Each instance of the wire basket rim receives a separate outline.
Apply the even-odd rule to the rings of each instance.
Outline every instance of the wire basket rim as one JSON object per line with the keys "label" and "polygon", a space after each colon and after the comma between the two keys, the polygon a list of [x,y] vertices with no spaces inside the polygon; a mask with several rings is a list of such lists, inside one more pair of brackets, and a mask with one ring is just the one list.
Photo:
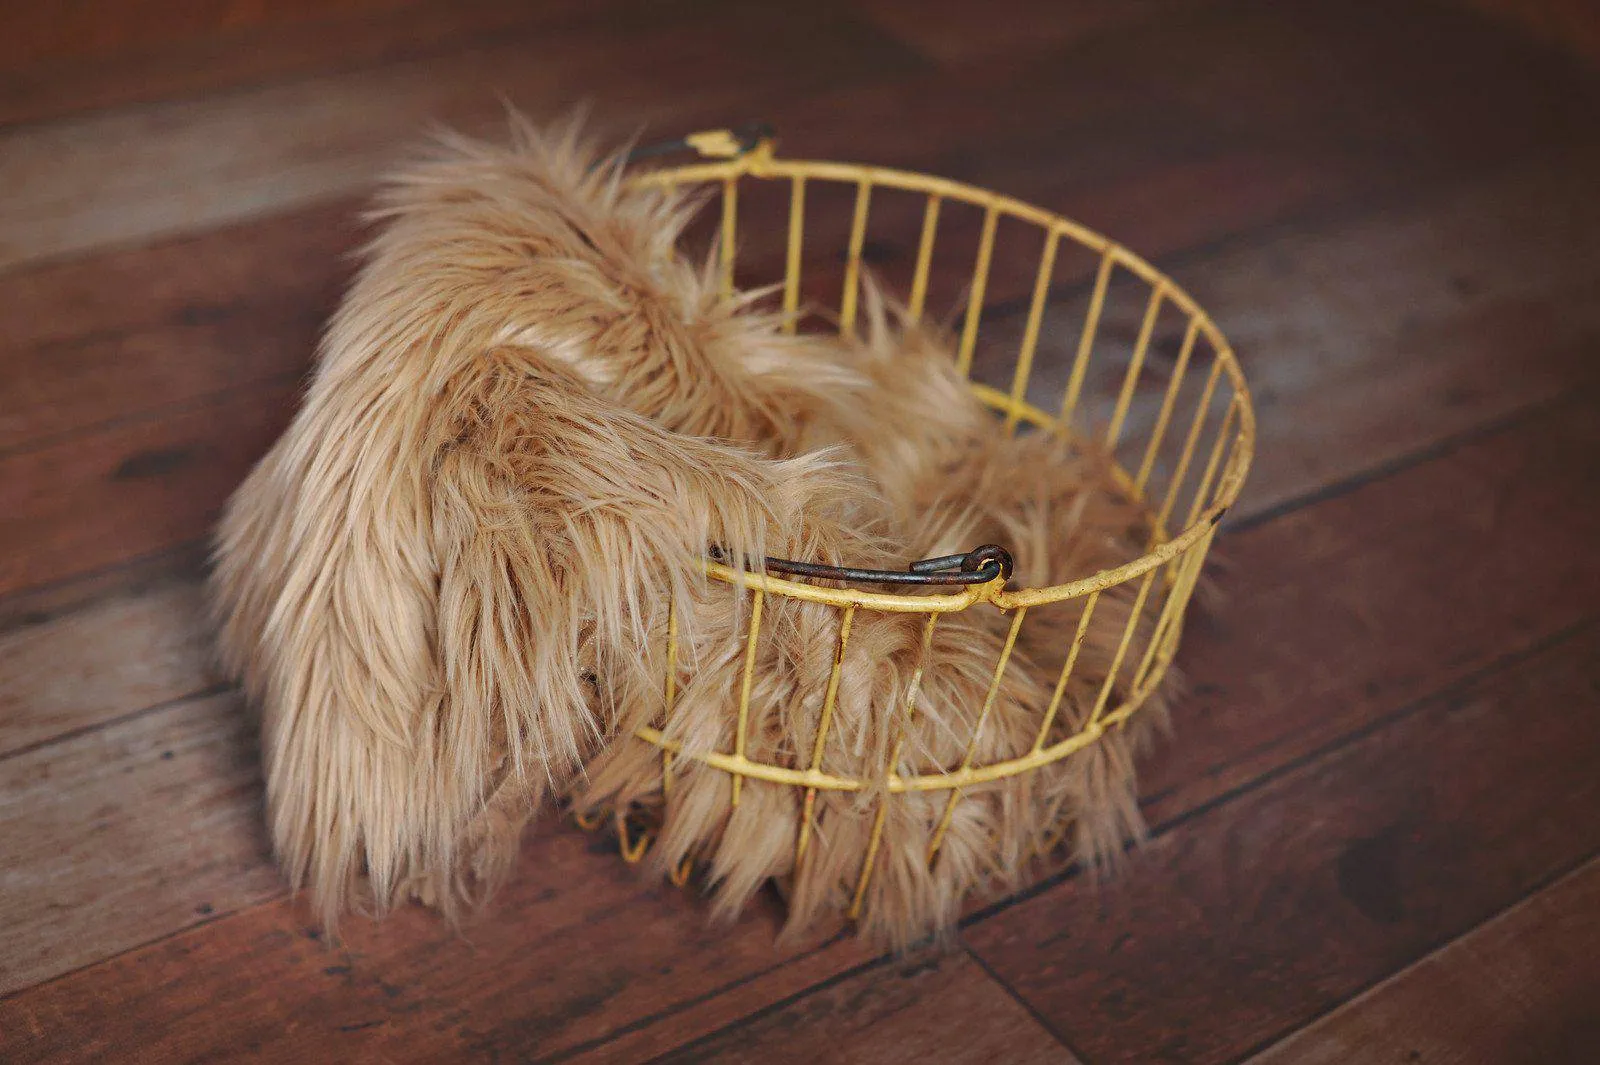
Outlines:
{"label": "wire basket rim", "polygon": [[[735,153],[730,157],[642,171],[627,178],[631,187],[669,188],[685,184],[735,180],[747,176],[759,179],[813,179],[925,193],[978,206],[1039,226],[1101,254],[1112,266],[1121,265],[1148,283],[1188,315],[1211,346],[1216,361],[1232,384],[1237,443],[1220,472],[1214,500],[1184,528],[1125,564],[1055,585],[1006,589],[1004,577],[954,593],[914,595],[860,589],[823,587],[758,571],[734,568],[709,559],[701,561],[707,576],[765,593],[840,606],[854,606],[890,612],[941,613],[963,610],[980,601],[1008,610],[1076,599],[1140,577],[1174,559],[1215,528],[1238,498],[1255,453],[1256,421],[1251,395],[1236,353],[1212,318],[1186,290],[1138,254],[1083,224],[1020,199],[957,180],[892,167],[832,161],[778,158],[772,136],[744,142],[730,133]],[[992,408],[1007,409],[1039,427],[1065,434],[1057,419],[1024,400],[969,381],[979,399]],[[1120,463],[1113,466],[1131,484]]]}

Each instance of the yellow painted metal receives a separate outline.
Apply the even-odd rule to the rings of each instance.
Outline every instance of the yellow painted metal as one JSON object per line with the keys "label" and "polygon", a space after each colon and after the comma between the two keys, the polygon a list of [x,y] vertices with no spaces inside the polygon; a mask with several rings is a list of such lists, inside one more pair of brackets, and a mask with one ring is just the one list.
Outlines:
{"label": "yellow painted metal", "polygon": [[[824,747],[832,721],[844,660],[855,610],[853,605],[844,609],[840,624],[839,635],[810,761],[810,771],[820,772]],[[816,790],[807,788],[804,799],[796,851],[796,863],[803,859],[810,837]]]}
{"label": "yellow painted metal", "polygon": [[[882,189],[924,196],[907,308],[913,322],[926,314],[941,216],[949,204],[969,205],[984,212],[955,358],[969,372],[984,341],[983,317],[993,270],[1002,252],[1001,221],[1043,234],[1023,334],[1004,390],[974,380],[972,390],[1013,431],[1023,428],[1088,439],[1092,416],[1107,416],[1107,424],[1093,433],[1138,466],[1135,473],[1115,465],[1115,482],[1145,509],[1152,532],[1147,551],[1122,565],[1046,587],[1007,587],[1004,579],[954,591],[893,593],[817,584],[703,562],[708,578],[738,586],[749,599],[743,673],[729,710],[735,717],[732,751],[688,749],[668,735],[679,678],[677,618],[669,618],[663,691],[667,718],[635,736],[661,749],[663,794],[687,763],[730,775],[730,804],[737,806],[744,779],[797,789],[797,863],[817,834],[816,799],[820,791],[878,793],[874,825],[849,912],[859,917],[872,878],[889,804],[909,792],[948,793],[928,851],[933,861],[964,790],[1043,768],[1084,749],[1134,714],[1160,684],[1177,649],[1184,616],[1218,523],[1238,495],[1253,456],[1256,428],[1247,385],[1232,349],[1215,324],[1185,291],[1134,253],[1076,222],[1013,198],[944,178],[872,166],[779,159],[769,139],[748,150],[731,132],[712,130],[686,138],[707,161],[635,174],[634,184],[665,189],[710,184],[723,195],[718,259],[722,284],[731,291],[737,262],[739,189],[744,182],[788,182],[790,203],[781,295],[787,331],[806,318],[800,295],[801,265],[808,231],[807,192],[821,182],[856,190],[842,256],[846,272],[835,319],[842,333],[853,331],[858,314],[863,251],[875,196]],[[974,608],[1010,613],[1009,631],[961,763],[922,769],[901,764],[924,665],[918,665],[904,709],[905,721],[888,762],[862,777],[826,772],[824,756],[852,628],[871,612],[924,615],[922,662],[927,665],[939,616]],[[763,612],[767,598],[803,600],[838,610],[839,635],[811,749],[785,765],[758,761],[745,755]],[[1022,628],[1030,609],[1071,600],[1081,603],[1079,622],[1028,752],[986,762],[976,752],[1006,670]],[[1098,259],[1072,352],[1060,408],[1051,414],[1026,400],[1041,359],[1041,336],[1062,246],[1081,248]],[[1059,712],[1097,605],[1118,589],[1133,602],[1120,642],[1086,720],[1068,727]],[[1109,395],[1096,395],[1107,375],[1096,343],[1109,301],[1131,287],[1146,300],[1132,354]],[[1158,327],[1171,315],[1181,316],[1181,341],[1156,412],[1135,403],[1152,344],[1174,342]],[[626,858],[637,861],[650,841],[645,833],[630,839],[626,818],[616,815],[619,843]],[[1205,374],[1197,399],[1184,386],[1197,371]],[[674,883],[688,879],[687,859],[670,873]],[[1175,448],[1168,432],[1188,418],[1187,427]],[[1183,524],[1168,529],[1178,511]]]}
{"label": "yellow painted metal", "polygon": [[999,209],[992,204],[985,212],[983,227],[969,291],[969,296],[963,331],[957,353],[957,366],[964,376],[968,374],[972,364],[992,260],[999,216]]}
{"label": "yellow painted metal", "polygon": [[924,310],[942,199],[938,194],[930,194],[926,202],[917,258],[907,312],[909,320],[913,323],[919,323]]}
{"label": "yellow painted metal", "polygon": [[844,285],[841,297],[840,330],[844,333],[853,333],[860,288],[860,268],[872,190],[871,181],[864,180],[859,183],[847,251],[847,261]]}

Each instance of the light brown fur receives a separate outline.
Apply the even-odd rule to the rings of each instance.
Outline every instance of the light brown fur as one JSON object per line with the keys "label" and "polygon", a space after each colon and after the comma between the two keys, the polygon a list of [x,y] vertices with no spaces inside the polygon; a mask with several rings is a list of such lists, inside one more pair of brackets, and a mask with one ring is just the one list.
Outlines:
{"label": "light brown fur", "polygon": [[[1045,435],[1009,436],[966,388],[941,337],[894,324],[885,301],[869,288],[866,338],[836,345],[846,362],[867,376],[873,387],[814,413],[800,439],[801,446],[844,446],[890,510],[890,559],[865,563],[895,567],[910,558],[954,553],[988,541],[1020,547],[1019,584],[1044,587],[1137,558],[1147,534],[1139,509],[1113,490],[1105,457]],[[1143,826],[1136,803],[1133,757],[1166,718],[1160,697],[1089,749],[1042,769],[963,792],[933,863],[927,856],[949,792],[889,796],[882,840],[862,908],[861,932],[901,950],[923,936],[949,933],[965,899],[1022,885],[1037,855],[1063,830],[1072,830],[1076,857],[1093,868],[1104,867]],[[688,858],[706,863],[719,915],[736,913],[759,886],[774,877],[788,883],[788,931],[800,934],[844,912],[852,902],[882,792],[818,794],[813,837],[801,863],[794,862],[803,791],[747,779],[739,808],[731,809],[727,774],[678,758],[672,795],[662,799],[660,751],[622,738],[597,759],[577,800],[580,809],[627,808],[660,832],[650,861],[662,873]],[[822,767],[837,775],[879,780],[903,730],[901,775],[936,772],[959,765],[978,721],[1011,618],[982,605],[940,619],[927,659],[921,656],[922,617],[857,612]],[[829,608],[769,599],[779,613],[766,621],[746,752],[755,761],[802,765],[811,750],[839,621]],[[1036,608],[1019,631],[1017,646],[973,750],[975,765],[1020,756],[1030,750],[1077,624],[1082,602]],[[743,666],[736,618],[702,628],[719,641],[720,657],[691,677],[665,731],[692,752],[728,751],[734,738],[731,702]],[[1133,590],[1122,586],[1102,594],[1047,743],[1063,739],[1087,720],[1132,610]],[[914,719],[904,715],[912,677],[922,667]],[[1142,649],[1151,631],[1148,609],[1134,641]],[[1126,695],[1130,664],[1121,671],[1113,695]]]}
{"label": "light brown fur", "polygon": [[[679,698],[665,732],[691,752],[729,749],[749,598],[702,578],[696,560],[714,545],[750,565],[766,554],[881,567],[990,540],[1015,545],[1026,583],[1046,583],[1097,569],[1138,535],[1125,506],[1105,494],[1095,461],[1036,438],[1007,440],[969,398],[933,337],[894,330],[876,299],[860,346],[784,335],[750,298],[720,299],[711,273],[672,254],[694,204],[672,196],[622,190],[618,165],[599,161],[570,130],[545,136],[519,124],[508,150],[455,139],[389,183],[373,216],[383,227],[325,340],[300,415],[231,501],[219,532],[214,584],[224,658],[262,710],[270,827],[288,877],[309,889],[326,925],[352,906],[381,912],[411,894],[453,913],[481,899],[509,870],[524,824],[551,797],[577,787],[577,805],[653,808],[660,823],[656,869],[693,855],[707,861],[721,913],[735,912],[770,877],[791,878],[791,928],[802,929],[848,905],[879,795],[822,794],[808,860],[793,868],[798,793],[753,781],[730,816],[727,776],[682,757],[671,798],[660,797],[660,752],[629,735],[638,724],[662,724],[666,613],[680,618]],[[1040,834],[1073,817],[1083,857],[1099,861],[1136,828],[1129,736],[1118,736],[1060,764],[965,795],[931,872],[923,858],[945,794],[895,798],[867,905],[866,933],[897,944],[950,927],[965,896],[984,885],[1017,883]],[[943,619],[929,662],[921,661],[921,617],[858,612],[824,764],[830,772],[875,777],[899,738],[911,676],[924,668],[901,771],[928,772],[960,762],[1004,637],[1005,618],[985,606]],[[839,619],[830,608],[769,596],[751,707],[750,757],[793,764],[809,755]],[[1042,611],[1028,622],[977,748],[979,762],[1026,751],[1075,618],[1052,622]],[[1057,731],[1081,722],[1129,603],[1106,596]],[[887,411],[879,383],[910,368],[927,387],[901,391]],[[1007,475],[1044,464],[1054,472],[1040,483]]]}

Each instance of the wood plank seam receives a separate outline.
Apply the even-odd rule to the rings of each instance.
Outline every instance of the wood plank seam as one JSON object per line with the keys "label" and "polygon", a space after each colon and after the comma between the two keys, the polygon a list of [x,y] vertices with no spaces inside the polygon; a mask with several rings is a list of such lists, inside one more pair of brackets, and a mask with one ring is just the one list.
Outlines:
{"label": "wood plank seam", "polygon": [[118,726],[158,712],[175,708],[187,703],[212,697],[236,690],[237,685],[226,682],[218,682],[149,704],[94,723],[65,731],[54,736],[27,744],[11,750],[0,751],[0,763],[45,749],[55,745],[88,736],[111,727]]}
{"label": "wood plank seam", "polygon": [[294,370],[262,377],[251,381],[194,396],[179,402],[147,408],[132,415],[83,424],[61,432],[43,434],[22,443],[0,448],[0,460],[29,454],[78,439],[97,435],[108,430],[160,421],[175,416],[207,409],[226,401],[262,392],[266,389],[295,383],[308,377],[306,371]]}
{"label": "wood plank seam", "polygon": [[[860,963],[774,1001],[733,1021],[648,1059],[649,1062],[659,1062],[675,1055],[681,1055],[707,1045],[730,1032],[746,1027],[810,996],[841,984],[848,980],[886,966],[895,960],[892,954],[883,954],[864,962]],[[535,1065],[550,1065],[567,1057],[563,1055],[553,1058],[539,1060]]]}
{"label": "wood plank seam", "polygon": [[[1302,210],[1292,210],[1279,217],[1231,231],[1211,239],[1202,240],[1163,254],[1148,256],[1151,264],[1182,283],[1181,271],[1188,265],[1218,256],[1244,252],[1288,238],[1339,228],[1393,211],[1419,207],[1469,190],[1475,186],[1512,177],[1534,157],[1513,155],[1476,169],[1460,169],[1416,186],[1373,189],[1354,188],[1350,193],[1314,203]],[[1031,292],[992,301],[981,308],[983,321],[992,325],[1027,314],[1032,301]],[[1050,306],[1089,295],[1095,281],[1092,276],[1049,287],[1046,298]]]}
{"label": "wood plank seam", "polygon": [[1588,853],[1537,882],[1520,896],[1488,915],[1472,926],[1435,942],[1404,964],[1371,980],[1340,999],[1315,1012],[1296,1025],[1269,1036],[1231,1059],[1229,1065],[1240,1065],[1274,1047],[1333,1013],[1403,975],[1478,931],[1506,917],[1538,895],[1581,873],[1586,867],[1600,858],[1600,848]]}
{"label": "wood plank seam", "polygon": [[[1325,757],[1334,756],[1346,746],[1440,703],[1456,698],[1529,660],[1582,636],[1600,617],[1590,617],[1523,649],[1505,655],[1456,680],[1326,744],[1230,790],[1177,817],[1152,828],[1151,839],[1167,835],[1192,820],[1267,785],[1285,775]],[[842,971],[657,1056],[656,1060],[695,1049],[759,1020],[806,997],[893,961],[892,956],[883,955]],[[1016,894],[991,904],[962,920],[964,928],[1006,910],[1078,874],[1078,868],[1074,865]],[[963,944],[962,950],[1062,1046],[1081,1060],[1088,1061],[1057,1028],[1047,1021],[979,957]],[[581,1052],[591,1051],[646,1025],[640,1022],[543,1061],[562,1062]],[[1573,871],[1569,868],[1549,879],[1551,883]],[[1529,895],[1549,885],[1541,882]]]}
{"label": "wood plank seam", "polygon": [[248,911],[272,904],[281,899],[280,895],[253,906],[217,911],[201,916],[180,930],[120,949],[94,961],[65,970],[37,983],[18,987],[0,994],[1,1003],[93,969],[177,936],[194,932]]}
{"label": "wood plank seam", "polygon": [[[536,14],[529,23],[495,28],[441,39],[432,47],[425,45],[412,47],[395,56],[377,57],[368,60],[291,72],[287,77],[280,73],[263,72],[259,77],[237,80],[221,86],[202,87],[192,91],[130,100],[96,107],[82,108],[0,123],[0,132],[20,131],[88,118],[133,113],[187,101],[218,101],[250,94],[274,86],[363,74],[409,63],[423,63],[465,52],[479,52],[503,43],[508,39],[530,38],[590,28],[596,23],[597,14],[587,13],[558,16],[555,21],[546,22]],[[190,41],[191,46],[220,46],[228,41]],[[136,52],[134,58],[144,58]]]}
{"label": "wood plank seam", "polygon": [[757,981],[779,970],[825,951],[848,939],[849,931],[841,931],[812,948],[700,994],[675,1003],[667,1009],[659,1010],[618,1027],[602,1036],[576,1044],[553,1055],[535,1060],[541,1065],[555,1065],[584,1055],[624,1037],[694,1008],[727,993]]}
{"label": "wood plank seam", "polygon": [[[1166,836],[1194,820],[1318,760],[1335,755],[1344,748],[1438,704],[1460,696],[1531,659],[1580,637],[1600,620],[1600,614],[1592,614],[1533,643],[1500,656],[1444,685],[1325,743],[1170,818],[1150,826],[1149,841]],[[968,928],[1043,893],[1082,873],[1076,862],[1014,894],[964,916],[960,927]],[[1143,798],[1142,804],[1155,801],[1160,795]],[[1139,844],[1129,844],[1130,851]]]}
{"label": "wood plank seam", "polygon": [[53,617],[65,616],[142,586],[142,581],[133,581],[131,585],[115,584],[102,591],[93,591],[57,610],[43,612],[27,605],[29,601],[58,592],[69,592],[74,587],[113,577],[119,573],[151,572],[168,580],[199,580],[207,568],[210,549],[210,538],[183,540],[172,545],[15,590],[0,597],[0,634]]}
{"label": "wood plank seam", "polygon": [[[1339,497],[1432,460],[1443,458],[1458,450],[1576,404],[1593,400],[1590,391],[1581,389],[1551,400],[1541,401],[1418,449],[1293,497],[1260,512],[1227,521],[1222,533],[1239,533],[1256,528],[1322,502]],[[17,600],[146,565],[166,557],[177,558],[209,549],[209,536],[180,542],[171,546],[36,584],[20,587],[0,597],[0,613],[5,605]],[[90,596],[72,609],[81,609],[105,597]]]}
{"label": "wood plank seam", "polygon": [[[1596,619],[1590,616],[1548,637],[1533,646],[1504,655],[1441,689],[1419,698],[1378,719],[1212,799],[1193,810],[1154,826],[1152,837],[1167,835],[1190,820],[1254,790],[1307,763],[1336,751],[1349,743],[1408,716],[1440,699],[1447,698],[1529,657],[1556,646],[1586,629]],[[970,926],[1026,900],[1075,875],[1078,870],[1069,867],[1029,888],[972,914],[963,921],[963,926]],[[111,959],[189,931],[196,926],[191,925],[165,936],[159,936],[75,971],[93,967]],[[281,901],[282,893],[262,903],[215,914],[212,919],[217,920]],[[102,726],[93,726],[80,731],[88,735]],[[162,705],[176,705],[186,700],[179,699]],[[66,974],[60,974],[42,983],[50,983]],[[154,708],[147,708],[132,715],[151,712]]]}
{"label": "wood plank seam", "polygon": [[975,950],[963,942],[962,947],[965,954],[1045,1031],[1073,1056],[1078,1062],[1089,1065],[1089,1061],[1058,1027],[1043,1015],[1006,980]]}
{"label": "wood plank seam", "polygon": [[1594,403],[1595,397],[1589,389],[1579,388],[1549,399],[1535,401],[1499,417],[1442,438],[1437,441],[1295,495],[1258,512],[1241,514],[1237,520],[1225,521],[1222,532],[1242,532],[1257,528],[1311,506],[1346,495],[1427,462],[1447,457],[1458,450],[1575,406]]}
{"label": "wood plank seam", "polygon": [[[194,552],[198,548],[204,549],[209,557],[210,533],[205,538],[191,539],[102,565],[95,566],[64,576],[35,584],[18,587],[0,597],[0,607],[14,600],[68,587],[73,584],[114,574],[121,570],[134,569],[162,559]],[[81,602],[74,610],[90,605],[103,597],[95,596]]]}

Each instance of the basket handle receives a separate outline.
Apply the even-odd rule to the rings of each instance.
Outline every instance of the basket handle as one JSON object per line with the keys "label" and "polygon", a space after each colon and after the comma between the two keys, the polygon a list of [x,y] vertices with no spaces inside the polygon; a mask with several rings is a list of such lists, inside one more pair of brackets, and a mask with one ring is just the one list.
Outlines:
{"label": "basket handle", "polygon": [[768,122],[756,121],[734,127],[712,129],[691,133],[679,138],[636,147],[627,153],[626,162],[630,164],[645,160],[692,150],[703,158],[718,159],[729,159],[741,157],[753,151],[762,143],[774,139],[775,131]]}
{"label": "basket handle", "polygon": [[[905,571],[883,570],[835,566],[768,556],[764,560],[765,569],[779,573],[853,583],[941,586],[982,584],[1000,578],[1009,579],[1013,572],[1013,558],[1005,548],[990,543],[964,553],[934,557],[910,563]],[[725,561],[722,550],[713,547],[710,553],[714,561]]]}

